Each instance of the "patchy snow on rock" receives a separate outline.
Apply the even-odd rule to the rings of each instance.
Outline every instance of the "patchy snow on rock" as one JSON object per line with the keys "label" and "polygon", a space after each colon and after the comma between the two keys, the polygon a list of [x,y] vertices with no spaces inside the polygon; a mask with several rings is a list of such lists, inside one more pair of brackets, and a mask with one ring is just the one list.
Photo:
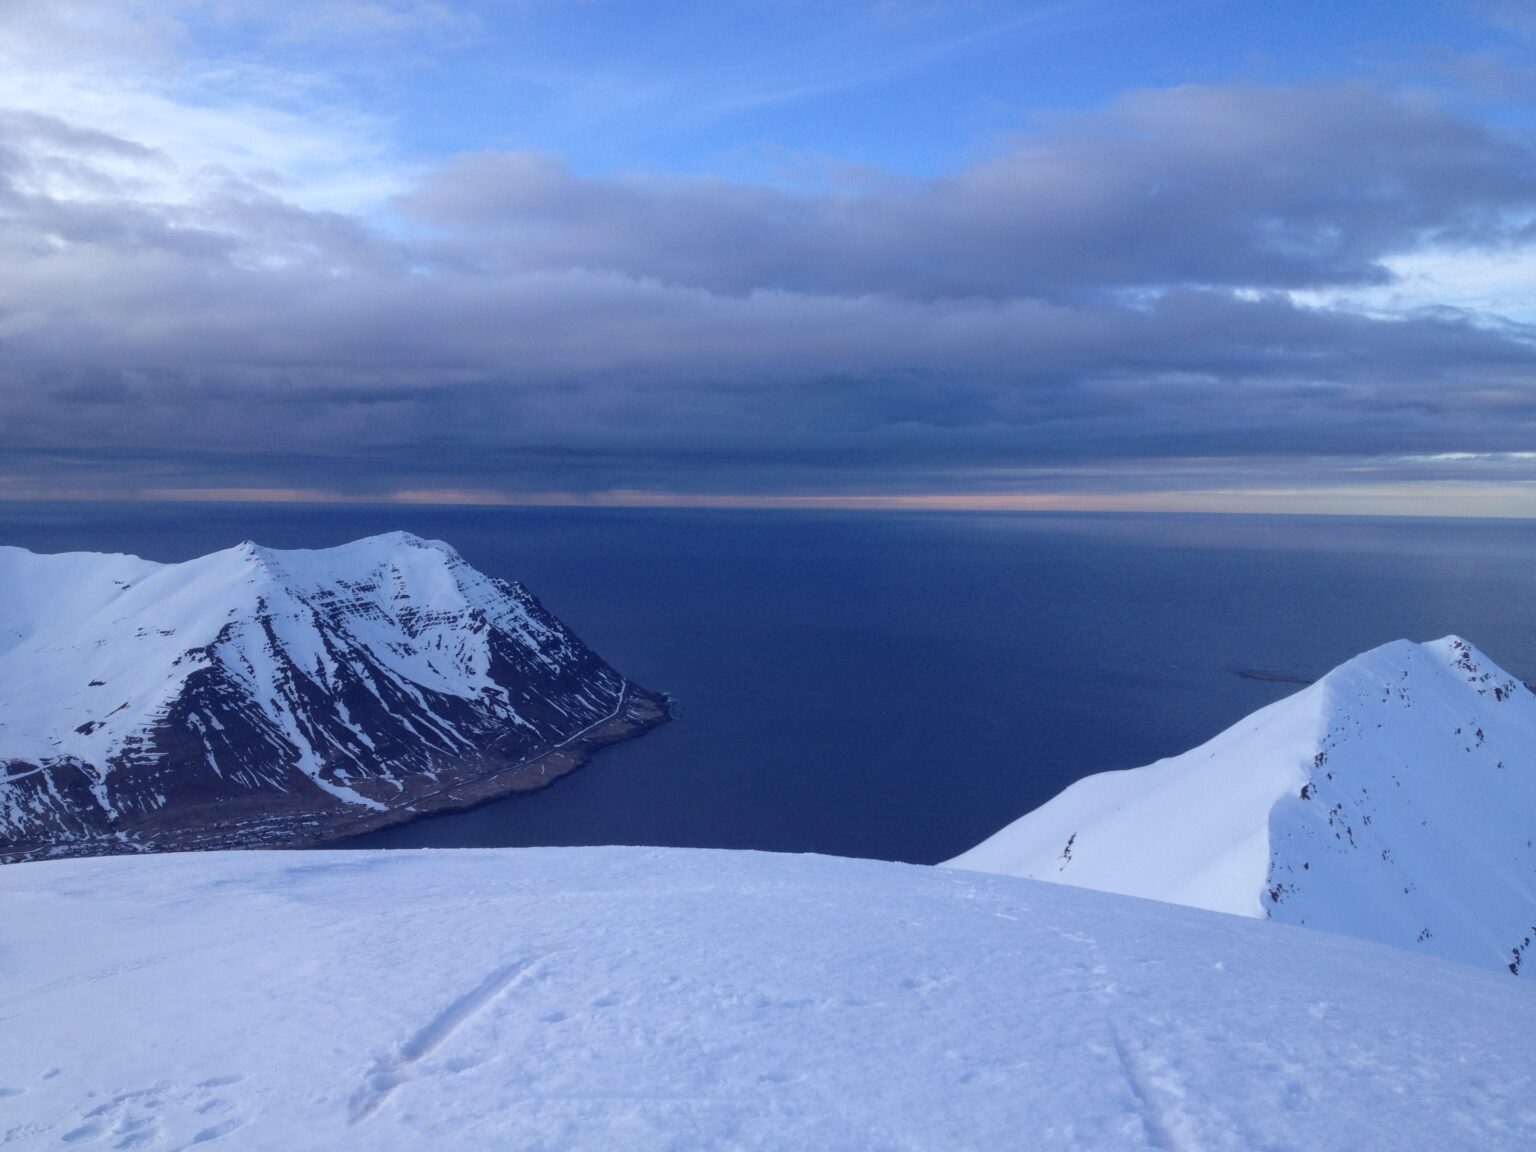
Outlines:
{"label": "patchy snow on rock", "polygon": [[1536,995],[1524,982],[1343,937],[1016,878],[862,861],[746,853],[614,848],[340,853],[212,853],[51,861],[0,868],[0,1147],[185,1149],[191,1147],[386,1152],[431,1149],[1188,1149],[1221,1150],[1528,1149],[1536,1138]]}
{"label": "patchy snow on rock", "polygon": [[1048,880],[1355,935],[1466,962],[1521,972],[1536,929],[1536,696],[1464,640],[1449,637],[1430,643],[1393,642],[1353,659],[1302,691],[1266,707],[1191,752],[1145,767],[1087,777],[953,861],[949,866]]}
{"label": "patchy snow on rock", "polygon": [[334,824],[411,806],[447,772],[505,771],[620,715],[645,692],[628,684],[550,615],[525,588],[479,574],[446,544],[396,532],[329,549],[278,551],[249,543],[178,565],[91,554],[36,555],[18,548],[0,548],[0,848],[96,850],[124,831],[139,843],[240,820],[281,840],[307,821]]}

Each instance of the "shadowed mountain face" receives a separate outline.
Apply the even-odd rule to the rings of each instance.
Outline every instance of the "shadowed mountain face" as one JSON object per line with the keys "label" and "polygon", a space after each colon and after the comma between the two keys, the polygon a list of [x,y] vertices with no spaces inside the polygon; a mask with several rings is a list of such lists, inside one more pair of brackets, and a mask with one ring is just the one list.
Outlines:
{"label": "shadowed mountain face", "polygon": [[165,848],[312,843],[545,784],[580,764],[592,750],[665,720],[665,700],[626,681],[545,610],[525,588],[475,572],[449,546],[397,532],[322,551],[274,551],[249,544],[174,566],[93,553],[41,556],[11,547],[0,551],[0,854],[7,858]]}

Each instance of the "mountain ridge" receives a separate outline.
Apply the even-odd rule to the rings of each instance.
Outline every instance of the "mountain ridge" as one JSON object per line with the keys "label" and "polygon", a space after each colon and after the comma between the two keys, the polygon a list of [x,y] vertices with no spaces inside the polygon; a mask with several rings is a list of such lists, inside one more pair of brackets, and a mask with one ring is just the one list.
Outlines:
{"label": "mountain ridge", "polygon": [[1346,662],[1307,688],[1261,709],[1195,749],[1144,767],[1086,777],[947,865],[1042,879],[1328,930],[1519,973],[1536,919],[1536,695],[1461,637],[1449,636],[1426,644],[1393,641]]}

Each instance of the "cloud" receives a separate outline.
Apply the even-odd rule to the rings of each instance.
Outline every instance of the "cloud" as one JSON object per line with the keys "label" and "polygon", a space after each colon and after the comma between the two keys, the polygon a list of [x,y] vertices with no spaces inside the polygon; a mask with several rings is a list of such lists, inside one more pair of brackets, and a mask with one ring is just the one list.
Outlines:
{"label": "cloud", "polygon": [[[0,428],[9,483],[362,492],[667,488],[701,490],[952,488],[974,483],[978,469],[1084,468],[1096,461],[1381,458],[1526,451],[1536,439],[1536,331],[1485,309],[1363,306],[1350,294],[1390,290],[1403,260],[1428,252],[1527,260],[1536,210],[1536,147],[1431,103],[1363,87],[1229,87],[1134,92],[1095,113],[1052,118],[1004,154],[932,181],[877,174],[816,194],[680,175],[576,176],[555,157],[490,151],[453,158],[407,183],[391,227],[180,144],[178,133],[26,107],[0,113]],[[311,161],[264,145],[290,175]],[[1455,465],[1415,460],[1414,475]]]}
{"label": "cloud", "polygon": [[[309,208],[364,212],[404,189],[409,170],[392,155],[382,119],[362,109],[323,61],[308,61],[274,51],[272,46],[304,29],[327,32],[326,47],[348,44],[350,57],[366,57],[367,35],[342,36],[351,12],[376,6],[336,1],[303,6],[279,0],[258,4],[240,0],[62,0],[15,0],[0,6],[0,108],[7,115],[6,138],[14,143],[26,117],[126,142],[174,161],[140,173],[139,198],[156,203],[188,203],[200,197],[200,184],[211,174],[228,174]],[[214,54],[204,46],[211,29],[223,29],[225,38],[239,45]],[[405,15],[432,5],[385,5]]]}
{"label": "cloud", "polygon": [[547,156],[487,152],[460,158],[435,173],[403,203],[413,216],[473,243],[456,255],[481,267],[511,270],[582,267],[736,294],[756,289],[915,297],[1048,297],[1184,284],[1295,289],[1384,283],[1392,278],[1388,258],[1434,244],[1495,250],[1529,239],[1536,157],[1529,146],[1427,104],[1389,96],[1364,86],[1313,88],[1187,87],[1130,94],[1101,112],[1060,117],[1008,154],[931,182],[890,179],[834,194],[810,195],[701,178],[655,177],[578,178]]}

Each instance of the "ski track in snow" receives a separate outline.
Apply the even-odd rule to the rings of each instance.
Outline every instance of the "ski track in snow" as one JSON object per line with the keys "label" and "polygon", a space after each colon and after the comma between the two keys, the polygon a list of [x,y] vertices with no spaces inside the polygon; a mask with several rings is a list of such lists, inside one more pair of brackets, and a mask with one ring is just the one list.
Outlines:
{"label": "ski track in snow", "polygon": [[[1146,1148],[1166,1152],[1208,1152],[1209,1147],[1240,1148],[1246,1144],[1231,1131],[1219,1109],[1207,1102],[1204,1125],[1184,1107],[1188,1092],[1165,1045],[1146,1036],[1167,1031],[1168,1020],[1141,1016],[1122,996],[1122,987],[1095,937],[1082,932],[1056,927],[1051,930],[1070,948],[1081,949],[1086,955],[1078,967],[1090,980],[1088,987],[1103,1011],[1109,1038],[1107,1050],[1113,1053],[1119,1074],[1134,1105]],[[1219,1130],[1222,1138],[1212,1146],[1196,1135],[1203,1128]],[[1156,957],[1139,958],[1138,966],[1153,966],[1163,963]]]}
{"label": "ski track in snow", "polygon": [[439,1048],[458,1030],[483,1012],[495,999],[531,974],[545,957],[534,957],[505,964],[491,971],[478,986],[458,998],[434,1016],[399,1046],[393,1055],[379,1060],[351,1101],[350,1122],[356,1123],[366,1119],[378,1110],[395,1090],[412,1078],[416,1064]]}
{"label": "ski track in snow", "polygon": [[1178,1133],[1188,1128],[1188,1119],[1174,1103],[1183,1093],[1176,1080],[1170,1076],[1161,1057],[1127,1041],[1121,1027],[1111,1024],[1113,1048],[1129,1090],[1137,1101],[1149,1146],[1167,1152],[1201,1152],[1201,1146],[1186,1140]]}
{"label": "ski track in snow", "polygon": [[1184,1127],[1183,1119],[1172,1111],[1159,1088],[1171,1082],[1162,1073],[1163,1061],[1141,1044],[1127,1041],[1125,1020],[1126,1008],[1120,1001],[1120,986],[1114,979],[1096,938],[1081,932],[1055,927],[1053,931],[1067,947],[1082,950],[1087,958],[1078,966],[1090,980],[1089,987],[1105,1012],[1110,1040],[1109,1049],[1114,1053],[1121,1076],[1136,1107],[1148,1148],[1169,1152],[1201,1152],[1200,1147],[1175,1136],[1175,1129]]}

